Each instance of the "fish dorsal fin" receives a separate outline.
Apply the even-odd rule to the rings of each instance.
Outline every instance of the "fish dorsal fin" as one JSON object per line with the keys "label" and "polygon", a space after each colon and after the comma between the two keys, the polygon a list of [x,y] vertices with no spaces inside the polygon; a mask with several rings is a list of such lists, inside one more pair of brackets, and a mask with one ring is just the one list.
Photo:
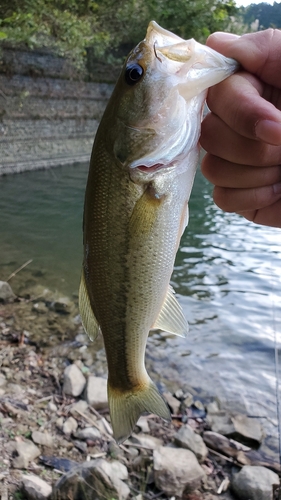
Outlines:
{"label": "fish dorsal fin", "polygon": [[90,339],[93,341],[96,339],[100,331],[100,328],[98,323],[92,310],[85,282],[84,271],[82,271],[81,280],[79,290],[79,309],[82,322],[84,328]]}
{"label": "fish dorsal fin", "polygon": [[182,309],[175,296],[173,288],[169,285],[167,293],[165,299],[158,317],[153,327],[154,329],[158,329],[183,337],[185,337],[188,331],[188,324],[184,316]]}

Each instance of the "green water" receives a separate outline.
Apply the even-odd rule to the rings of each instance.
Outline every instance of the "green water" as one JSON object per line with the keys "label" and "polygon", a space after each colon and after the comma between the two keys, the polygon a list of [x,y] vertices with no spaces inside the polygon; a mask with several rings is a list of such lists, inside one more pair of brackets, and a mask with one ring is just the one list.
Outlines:
{"label": "green water", "polygon": [[[190,324],[190,331],[187,339],[175,338],[159,341],[158,349],[149,349],[150,343],[157,343],[153,338],[148,341],[147,362],[150,373],[159,380],[164,379],[166,383],[196,387],[212,395],[217,395],[227,406],[242,410],[252,416],[259,416],[268,434],[272,435],[276,447],[277,432],[275,350],[276,343],[280,348],[281,310],[280,286],[281,252],[281,231],[276,229],[257,226],[233,214],[225,214],[214,205],[211,194],[212,188],[199,173],[196,179],[190,203],[190,223],[184,234],[176,260],[172,282]],[[82,255],[82,215],[83,199],[88,166],[79,167],[75,166],[35,172],[0,178],[0,278],[5,280],[10,273],[29,259],[34,259],[28,268],[36,274],[41,270],[40,284],[69,295],[78,290]]]}

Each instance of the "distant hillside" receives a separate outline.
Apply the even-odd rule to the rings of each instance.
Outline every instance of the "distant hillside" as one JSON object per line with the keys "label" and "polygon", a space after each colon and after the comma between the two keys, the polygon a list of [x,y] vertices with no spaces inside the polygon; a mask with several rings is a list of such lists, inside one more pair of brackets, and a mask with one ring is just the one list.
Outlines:
{"label": "distant hillside", "polygon": [[277,28],[281,29],[281,3],[273,2],[275,4],[271,5],[265,2],[257,4],[252,4],[245,8],[241,7],[240,10],[243,20],[250,30],[252,26],[257,30],[261,30],[269,28]]}

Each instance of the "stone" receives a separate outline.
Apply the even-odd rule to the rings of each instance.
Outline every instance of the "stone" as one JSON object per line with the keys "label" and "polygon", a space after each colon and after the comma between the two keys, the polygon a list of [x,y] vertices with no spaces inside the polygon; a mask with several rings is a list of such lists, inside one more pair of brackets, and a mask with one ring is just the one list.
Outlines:
{"label": "stone", "polygon": [[28,468],[30,462],[32,461],[40,455],[40,449],[34,444],[30,441],[20,441],[22,442],[17,442],[15,448],[15,454],[17,455],[13,460],[13,466],[14,468],[23,469]]}
{"label": "stone", "polygon": [[14,300],[16,296],[15,295],[12,290],[12,289],[9,284],[9,283],[2,281],[0,281],[0,301],[6,302]]}
{"label": "stone", "polygon": [[44,314],[48,312],[48,309],[44,302],[38,302],[33,305],[32,310],[38,313],[39,314]]}
{"label": "stone", "polygon": [[64,370],[64,374],[63,393],[76,397],[80,395],[83,391],[86,384],[86,380],[83,374],[79,368],[75,364],[71,364]]}
{"label": "stone", "polygon": [[48,499],[51,495],[52,491],[52,486],[38,476],[34,475],[29,475],[27,476],[22,476],[22,481],[23,489],[28,499],[33,500],[44,500]]}
{"label": "stone", "polygon": [[94,441],[101,438],[101,434],[99,430],[97,428],[93,427],[86,427],[86,428],[78,430],[75,435],[78,439],[85,440],[89,439]]}
{"label": "stone", "polygon": [[103,459],[98,459],[86,462],[72,469],[59,480],[56,484],[53,491],[53,500],[81,500],[99,500],[105,498],[119,500],[126,500],[130,493],[130,489],[115,473],[111,463]]}
{"label": "stone", "polygon": [[189,450],[162,446],[153,451],[154,475],[155,483],[158,489],[162,491],[167,495],[173,495],[181,498],[184,491],[189,493],[196,489],[206,477],[205,473],[199,464],[194,454],[194,453]]}
{"label": "stone", "polygon": [[136,425],[140,428],[142,433],[150,433],[150,428],[148,424],[148,420],[147,417],[143,416],[141,416],[138,421]]}
{"label": "stone", "polygon": [[64,314],[70,314],[73,308],[73,304],[69,298],[67,297],[62,297],[57,300],[51,303],[51,309],[59,313]]}
{"label": "stone", "polygon": [[53,437],[48,433],[37,431],[33,431],[32,434],[32,439],[34,443],[44,446],[49,447],[53,447],[54,443],[53,441]]}
{"label": "stone", "polygon": [[88,404],[98,410],[100,409],[104,409],[108,407],[107,392],[107,380],[102,378],[90,375],[88,379],[85,391],[85,398]]}
{"label": "stone", "polygon": [[63,417],[59,417],[56,421],[56,427],[60,430],[64,429],[63,428],[64,423],[64,419]]}
{"label": "stone", "polygon": [[76,431],[78,426],[78,424],[76,420],[72,417],[70,417],[66,419],[63,425],[62,430],[65,435],[70,435]]}
{"label": "stone", "polygon": [[139,445],[142,447],[153,450],[157,448],[163,444],[162,440],[153,436],[148,436],[144,434],[139,433],[132,436],[130,440],[131,442]]}
{"label": "stone", "polygon": [[178,399],[177,399],[169,392],[164,392],[163,395],[165,399],[173,414],[178,414],[181,403]]}
{"label": "stone", "polygon": [[47,410],[53,413],[57,412],[58,408],[57,407],[53,402],[49,402],[47,406]]}
{"label": "stone", "polygon": [[129,476],[127,467],[123,464],[116,460],[109,463],[111,464],[111,468],[114,473],[120,480],[127,480]]}
{"label": "stone", "polygon": [[245,465],[241,471],[233,476],[231,483],[232,489],[239,499],[244,500],[273,500],[273,486],[279,486],[279,479],[277,474],[267,468],[260,466],[251,466]]}
{"label": "stone", "polygon": [[2,374],[0,374],[0,387],[1,389],[4,388],[4,387],[7,383],[6,377]]}
{"label": "stone", "polygon": [[178,432],[175,435],[174,439],[176,444],[182,448],[188,449],[193,452],[199,461],[200,462],[204,461],[208,454],[208,450],[201,436],[193,431],[193,429],[187,424],[182,426]]}
{"label": "stone", "polygon": [[238,441],[252,445],[256,445],[261,443],[263,437],[263,433],[262,428],[259,422],[253,418],[250,418],[245,415],[241,414],[230,414],[224,411],[220,411],[213,414],[208,414],[207,420],[211,427],[212,431],[216,432],[225,436],[232,437]]}
{"label": "stone", "polygon": [[72,416],[76,416],[74,415],[77,414],[79,415],[79,411],[80,412],[84,414],[88,407],[88,403],[82,399],[71,405],[70,410],[69,410]]}

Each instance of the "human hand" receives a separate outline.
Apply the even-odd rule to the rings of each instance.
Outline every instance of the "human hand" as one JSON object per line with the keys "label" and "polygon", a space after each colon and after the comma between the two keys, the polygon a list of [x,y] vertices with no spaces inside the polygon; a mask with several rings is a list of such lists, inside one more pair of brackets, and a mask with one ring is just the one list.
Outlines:
{"label": "human hand", "polygon": [[208,38],[207,45],[228,57],[232,57],[241,63],[242,70],[219,84],[209,89],[207,102],[211,111],[202,122],[201,144],[207,152],[202,162],[202,171],[206,178],[215,185],[213,196],[216,204],[225,211],[235,212],[256,223],[270,226],[281,227],[281,30],[267,30],[238,37],[234,35],[223,33],[215,33]]}

